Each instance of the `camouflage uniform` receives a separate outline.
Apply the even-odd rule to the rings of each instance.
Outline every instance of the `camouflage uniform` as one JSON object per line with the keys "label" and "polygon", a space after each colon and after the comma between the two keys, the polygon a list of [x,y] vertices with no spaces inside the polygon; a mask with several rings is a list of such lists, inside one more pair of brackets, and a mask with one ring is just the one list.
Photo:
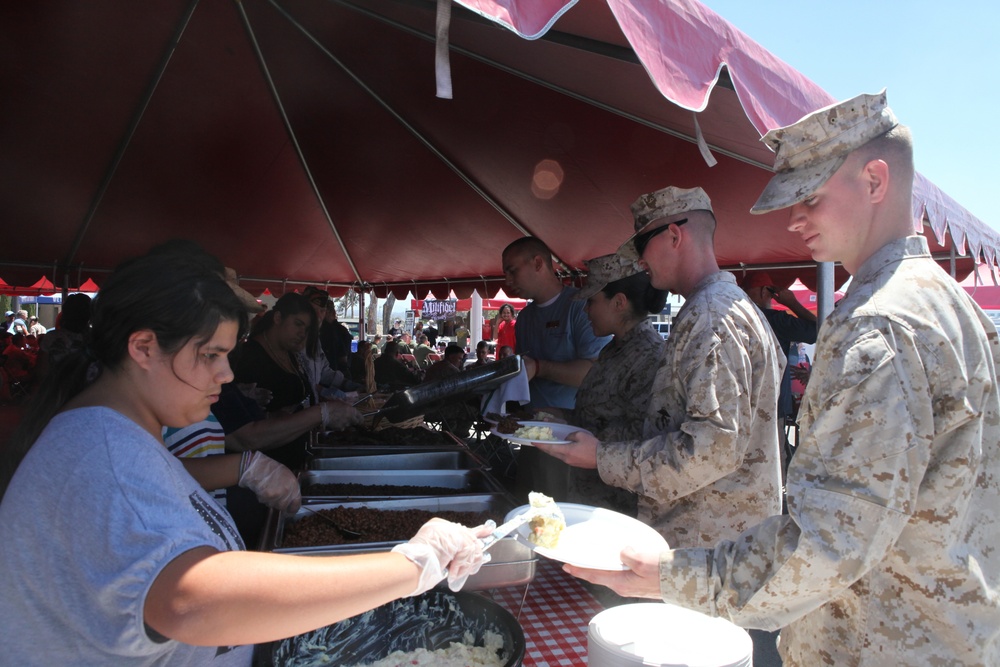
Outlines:
{"label": "camouflage uniform", "polygon": [[714,549],[667,550],[660,558],[662,599],[728,618],[745,627],[782,628],[779,648],[785,665],[1000,665],[1000,480],[997,475],[1000,414],[996,370],[1000,347],[996,329],[962,289],[931,260],[923,237],[910,237],[889,243],[864,263],[844,299],[820,330],[816,357],[800,415],[803,438],[787,473],[788,516],[771,518],[732,542],[723,542]]}
{"label": "camouflage uniform", "polygon": [[781,512],[779,431],[776,416],[777,398],[784,361],[779,344],[761,314],[728,272],[717,272],[696,286],[675,318],[660,367],[655,378],[641,440],[601,443],[598,447],[598,468],[601,478],[609,484],[633,490],[639,494],[639,518],[659,530],[671,546],[708,546],[736,535],[765,518]]}
{"label": "camouflage uniform", "polygon": [[[650,398],[652,384],[664,350],[664,341],[644,319],[624,335],[605,346],[580,386],[570,422],[592,432],[599,440],[621,440],[641,437],[643,423]],[[604,484],[595,470],[573,468],[567,501],[603,507],[636,516],[636,496],[634,492]]]}

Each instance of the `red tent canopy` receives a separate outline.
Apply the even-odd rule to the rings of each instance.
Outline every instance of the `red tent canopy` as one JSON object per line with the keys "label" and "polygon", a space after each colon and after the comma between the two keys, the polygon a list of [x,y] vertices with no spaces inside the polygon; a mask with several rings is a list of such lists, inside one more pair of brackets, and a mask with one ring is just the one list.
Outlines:
{"label": "red tent canopy", "polygon": [[[179,0],[56,1],[0,4],[0,217],[19,242],[0,246],[0,271],[11,284],[27,285],[56,266],[55,283],[102,276],[119,262],[171,237],[194,238],[236,270],[245,289],[279,293],[309,283],[341,288],[360,283],[403,299],[408,291],[468,297],[474,288],[489,296],[502,284],[500,254],[506,244],[527,233],[548,242],[571,279],[589,258],[611,252],[632,230],[628,206],[639,195],[668,185],[705,187],[719,220],[716,254],[725,268],[767,266],[808,282],[815,271],[807,250],[778,213],[752,218],[747,212],[768,179],[773,156],[758,140],[764,129],[790,122],[831,101],[828,95],[695,0],[584,0],[576,5],[548,0],[469,0],[453,10],[449,32],[452,99],[435,98],[435,0],[257,0],[198,2]],[[932,251],[946,257],[952,243],[995,264],[1000,237],[922,178],[915,195],[915,225],[931,238]],[[506,21],[533,40],[496,26]]]}
{"label": "red tent canopy", "polygon": [[44,276],[28,287],[22,287],[7,285],[0,286],[0,294],[15,296],[46,296],[54,294],[59,291],[49,279]]}
{"label": "red tent canopy", "polygon": [[985,310],[1000,310],[1000,287],[992,285],[983,285],[973,286],[965,285],[964,288],[981,308]]}
{"label": "red tent canopy", "polygon": [[93,279],[88,278],[84,283],[74,290],[69,290],[72,292],[82,292],[93,293],[99,291],[99,287],[97,283],[93,281]]}

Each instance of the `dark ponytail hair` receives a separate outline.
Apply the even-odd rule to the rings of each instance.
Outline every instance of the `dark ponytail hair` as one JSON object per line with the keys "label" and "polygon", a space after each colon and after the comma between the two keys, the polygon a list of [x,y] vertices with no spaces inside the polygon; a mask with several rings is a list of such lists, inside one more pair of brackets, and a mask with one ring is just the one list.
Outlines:
{"label": "dark ponytail hair", "polygon": [[251,332],[253,336],[261,334],[271,329],[274,325],[274,313],[280,313],[285,318],[302,313],[309,313],[311,318],[315,318],[315,312],[310,302],[303,295],[293,292],[288,292],[278,299],[274,306],[258,319]]}
{"label": "dark ponytail hair", "polygon": [[274,306],[257,321],[253,328],[251,335],[255,336],[265,333],[274,326],[275,312],[280,313],[283,319],[299,314],[308,314],[311,323],[308,329],[305,349],[310,358],[315,358],[319,340],[316,314],[310,301],[300,293],[288,292],[278,299]]}
{"label": "dark ponytail hair", "polygon": [[238,322],[240,338],[246,332],[248,320],[246,310],[217,269],[222,264],[192,243],[174,243],[152,249],[147,255],[124,262],[111,274],[92,303],[90,328],[84,349],[68,355],[53,367],[29,402],[24,416],[9,442],[0,471],[0,494],[4,493],[19,464],[52,417],[94,380],[99,373],[117,371],[126,360],[129,336],[136,331],[147,329],[154,332],[159,346],[166,354],[174,354],[192,340],[208,341],[222,321]]}
{"label": "dark ponytail hair", "polygon": [[619,293],[623,294],[629,303],[632,320],[641,320],[651,313],[659,313],[665,306],[668,294],[668,290],[660,290],[652,287],[648,273],[641,272],[610,283],[601,290],[609,300]]}

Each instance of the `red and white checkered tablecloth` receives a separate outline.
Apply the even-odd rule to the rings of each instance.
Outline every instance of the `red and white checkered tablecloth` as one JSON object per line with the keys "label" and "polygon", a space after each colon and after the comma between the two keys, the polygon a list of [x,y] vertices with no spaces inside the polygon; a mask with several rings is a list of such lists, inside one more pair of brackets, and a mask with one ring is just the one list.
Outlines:
{"label": "red and white checkered tablecloth", "polygon": [[[587,663],[587,638],[589,621],[604,608],[584,586],[582,582],[562,571],[561,563],[540,557],[534,578],[529,587],[519,619],[526,638],[526,650],[523,665],[530,667],[575,667]],[[525,590],[522,586],[493,590],[492,598],[516,616]]]}

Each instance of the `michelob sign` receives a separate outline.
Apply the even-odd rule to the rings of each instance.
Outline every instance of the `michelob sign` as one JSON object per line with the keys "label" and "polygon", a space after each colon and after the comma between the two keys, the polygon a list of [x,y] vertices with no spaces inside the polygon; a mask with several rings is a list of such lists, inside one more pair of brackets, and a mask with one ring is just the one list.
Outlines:
{"label": "michelob sign", "polygon": [[422,309],[422,317],[436,319],[446,319],[454,315],[456,311],[457,300],[452,299],[446,300],[425,300]]}

